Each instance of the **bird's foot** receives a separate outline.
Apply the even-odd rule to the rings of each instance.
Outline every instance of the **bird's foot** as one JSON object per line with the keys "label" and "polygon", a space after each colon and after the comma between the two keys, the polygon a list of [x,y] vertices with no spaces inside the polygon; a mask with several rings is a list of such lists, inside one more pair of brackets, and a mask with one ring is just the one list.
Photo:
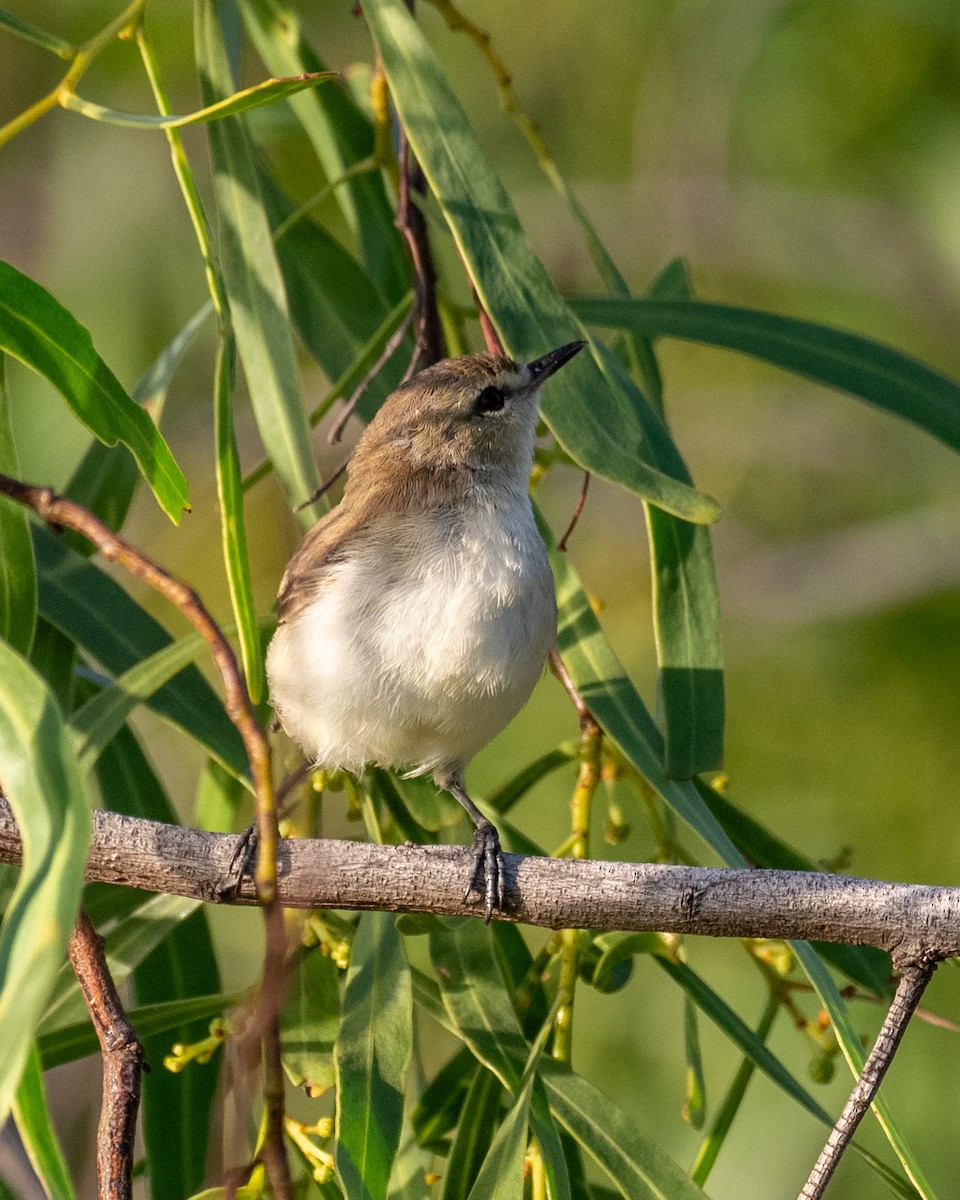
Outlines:
{"label": "bird's foot", "polygon": [[241,835],[238,841],[226,873],[216,885],[216,896],[218,900],[227,901],[234,899],[239,895],[244,878],[253,874],[257,856],[259,836],[255,821]]}
{"label": "bird's foot", "polygon": [[477,825],[472,844],[472,871],[464,896],[465,903],[473,890],[484,897],[486,909],[485,921],[489,923],[495,910],[504,912],[504,866],[502,850],[496,828],[490,821],[483,819]]}

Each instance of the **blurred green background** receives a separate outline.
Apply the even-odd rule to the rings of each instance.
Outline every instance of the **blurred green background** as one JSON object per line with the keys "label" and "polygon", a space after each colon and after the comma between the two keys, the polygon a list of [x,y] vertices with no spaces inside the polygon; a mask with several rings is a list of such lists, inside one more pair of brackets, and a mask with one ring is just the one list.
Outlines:
{"label": "blurred green background", "polygon": [[[517,90],[630,284],[639,291],[671,256],[686,257],[700,296],[830,322],[894,344],[960,377],[960,8],[946,0],[729,0],[528,1],[469,0],[464,11],[490,32]],[[960,827],[956,818],[960,715],[960,460],[931,438],[858,402],[730,354],[673,342],[660,344],[669,418],[698,486],[724,505],[715,536],[727,661],[730,796],[801,849],[859,875],[930,883],[957,883]],[[206,297],[202,269],[161,134],[108,127],[56,110],[0,154],[0,256],[40,281],[91,329],[97,348],[128,387]],[[610,998],[578,993],[574,1062],[686,1165],[700,1140],[680,1117],[684,1088],[680,994],[643,958],[628,989]],[[176,375],[163,428],[190,481],[194,511],[174,530],[148,495],[140,495],[126,530],[130,538],[197,585],[216,614],[229,608],[218,557],[210,403],[213,351],[212,324]],[[472,47],[424,5],[421,18],[552,276],[571,294],[601,291],[577,230],[497,99],[490,74]],[[655,674],[643,516],[636,499],[596,480],[570,551],[616,648],[652,704]],[[707,1189],[717,1200],[795,1194],[821,1146],[824,1132],[764,1079],[757,1079]],[[941,1197],[955,1194],[960,1165],[952,1086],[960,1068],[960,1035],[915,1021],[885,1087],[910,1141]],[[24,477],[62,485],[88,439],[49,388],[11,363],[10,380]],[[557,683],[546,678],[523,716],[474,762],[470,783],[480,793],[577,728]],[[258,608],[268,612],[296,531],[270,481],[248,494],[247,516]],[[197,107],[188,2],[152,3],[147,15],[176,112]],[[0,34],[0,122],[13,116],[56,83],[62,64],[26,44]],[[370,59],[369,39],[347,0],[316,0],[301,15],[317,50],[338,70]],[[737,946],[693,940],[690,961],[753,1021],[763,1005],[763,986]],[[81,95],[119,109],[152,110],[134,47],[114,46],[81,84]],[[8,9],[71,40],[89,36],[117,14],[119,4],[8,0]],[[190,813],[200,760],[171,732],[145,717],[138,726],[184,815]],[[565,838],[571,774],[559,774],[516,809],[517,824],[548,849]],[[248,946],[260,934],[256,913],[214,913],[227,987],[252,981],[259,965]],[[297,178],[298,135],[282,104],[253,114],[256,131],[304,197],[317,181]],[[627,789],[617,793],[634,833],[619,847],[603,845],[604,804],[597,804],[594,856],[639,859],[655,850],[641,810]],[[560,467],[543,484],[540,498],[556,531],[565,528],[580,486],[580,475]],[[716,1105],[738,1060],[726,1043],[703,1029],[710,1103]],[[830,1195],[858,1200],[879,1194],[874,1175],[848,1157]],[[927,1008],[960,1019],[956,967],[946,964],[928,992]],[[802,1076],[811,1046],[781,1018],[772,1045]],[[241,452],[248,467],[261,456],[251,414],[238,404]],[[69,1071],[55,1101],[66,1130],[81,1124]],[[816,1098],[838,1112],[850,1085],[844,1069]],[[201,177],[207,168],[204,131],[187,130],[187,148]],[[304,359],[304,392],[312,407],[328,382]],[[331,473],[345,453],[316,437],[322,472]],[[880,1008],[856,1005],[857,1027],[872,1037]],[[864,1142],[889,1157],[877,1128],[866,1122]],[[244,83],[268,74],[248,53]],[[85,1133],[71,1150],[77,1162],[92,1151]],[[143,599],[173,629],[170,613]]]}

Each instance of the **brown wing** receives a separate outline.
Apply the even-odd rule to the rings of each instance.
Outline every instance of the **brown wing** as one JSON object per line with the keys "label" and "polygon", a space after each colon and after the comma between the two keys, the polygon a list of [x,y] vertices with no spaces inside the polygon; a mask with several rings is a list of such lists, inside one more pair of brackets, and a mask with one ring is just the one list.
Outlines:
{"label": "brown wing", "polygon": [[305,535],[288,563],[280,584],[278,619],[279,624],[291,620],[307,606],[321,586],[328,566],[342,557],[344,544],[356,530],[355,522],[349,520],[348,512],[342,506],[336,508],[319,520]]}

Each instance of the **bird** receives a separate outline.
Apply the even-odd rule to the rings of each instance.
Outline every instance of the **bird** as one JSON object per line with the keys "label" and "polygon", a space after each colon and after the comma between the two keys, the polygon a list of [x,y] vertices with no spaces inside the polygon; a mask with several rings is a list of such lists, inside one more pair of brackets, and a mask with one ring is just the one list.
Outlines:
{"label": "bird", "polygon": [[428,774],[459,801],[476,826],[464,903],[475,890],[490,920],[495,909],[504,912],[504,872],[499,833],[467,794],[464,780],[467,763],[508,724],[528,700],[556,639],[557,608],[549,558],[536,524],[529,493],[540,387],[587,344],[576,340],[526,363],[498,354],[476,353],[439,361],[411,377],[388,397],[359,439],[349,463],[342,501],[308,530],[286,567],[279,590],[278,624],[265,658],[269,693],[279,724],[316,767],[360,773],[369,764],[402,770],[409,776]]}

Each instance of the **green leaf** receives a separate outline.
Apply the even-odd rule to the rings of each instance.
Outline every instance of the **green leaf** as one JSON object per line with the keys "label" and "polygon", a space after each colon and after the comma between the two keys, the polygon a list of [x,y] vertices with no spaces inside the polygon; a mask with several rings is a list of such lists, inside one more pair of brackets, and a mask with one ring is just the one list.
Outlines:
{"label": "green leaf", "polygon": [[413,1111],[411,1120],[419,1145],[430,1148],[439,1143],[458,1125],[462,1108],[467,1094],[481,1068],[474,1057],[467,1048],[463,1047],[436,1073],[425,1089]]}
{"label": "green leaf", "polygon": [[334,1084],[333,1051],[340,1023],[339,972],[332,959],[316,947],[300,954],[287,986],[286,998],[281,1014],[281,1043],[283,1064],[293,1085],[308,1088],[308,1094],[320,1094]]}
{"label": "green leaf", "polygon": [[0,262],[0,348],[51,382],[59,390],[79,420],[105,445],[124,444],[132,453],[161,506],[175,523],[179,522],[182,510],[189,507],[186,481],[162,436],[144,409],[135,404],[95,350],[89,333],[49,292],[5,262]]}
{"label": "green leaf", "polygon": [[[728,1133],[741,1107],[755,1070],[755,1064],[750,1058],[745,1056],[716,1114],[709,1130],[699,1148],[690,1173],[693,1180],[700,1186],[704,1185],[725,1142]],[[780,1007],[778,996],[771,992],[756,1031],[756,1035],[760,1042],[765,1044]]]}
{"label": "green leaf", "polygon": [[302,74],[294,78],[273,78],[242,90],[192,113],[180,115],[139,114],[119,111],[87,101],[72,92],[66,92],[61,102],[64,107],[91,119],[123,127],[157,129],[176,129],[216,121],[287,97],[335,76],[333,72]]}
{"label": "green leaf", "polygon": [[[537,257],[533,254],[503,184],[489,166],[457,98],[452,91],[433,52],[401,0],[369,0],[363,11],[381,56],[398,113],[430,187],[451,230],[471,282],[510,354],[519,359],[532,358],[583,334]],[[602,347],[594,346],[595,359],[582,354],[552,380],[542,400],[543,416],[562,445],[580,465],[635,491],[657,505],[697,523],[715,521],[719,514],[716,504],[671,475],[678,455],[663,424],[635,390],[628,394],[611,374]]]}
{"label": "green leaf", "polygon": [[722,827],[704,803],[692,782],[669,780],[665,774],[663,739],[639,694],[621,666],[607,640],[567,556],[556,552],[550,533],[541,522],[556,582],[559,615],[557,646],[580,695],[605,732],[625,756],[675,812],[694,829],[728,866],[745,866],[745,862]]}
{"label": "green leaf", "polygon": [[[531,1050],[513,1007],[495,950],[494,936],[489,927],[474,921],[464,921],[430,935],[431,957],[440,980],[444,1004],[457,1034],[478,1058],[516,1097],[525,1086],[525,1071]],[[559,1200],[570,1196],[569,1181],[557,1131],[541,1087],[535,1082],[530,1102],[531,1126],[541,1148],[551,1194]]]}
{"label": "green leaf", "polygon": [[0,931],[0,1029],[0,1121],[7,1115],[39,1023],[53,991],[76,916],[90,836],[90,803],[59,707],[41,677],[8,645],[0,640],[0,779],[20,832],[23,849],[23,864]]}
{"label": "green leaf", "polygon": [[[25,507],[3,495],[0,499],[0,635],[22,654],[29,655],[33,641],[37,616],[37,592],[36,569]],[[0,472],[19,478],[19,468],[10,415],[5,379],[5,358],[0,354]]]}
{"label": "green leaf", "polygon": [[[394,213],[379,171],[358,175],[334,189],[334,195],[349,229],[357,239],[365,269],[385,302],[395,304],[409,288],[409,261],[394,221]],[[374,126],[339,81],[326,87],[305,92],[291,98],[290,104],[312,145],[330,183],[341,178],[354,165],[370,158],[374,151]],[[306,71],[322,71],[325,65],[302,36],[298,13],[276,0],[240,0],[240,8],[248,32],[269,71],[289,76]]]}
{"label": "green leaf", "polygon": [[[388,316],[389,309],[359,264],[327,230],[305,216],[289,224],[296,207],[266,170],[260,171],[261,192],[274,234],[276,251],[284,279],[290,311],[304,345],[329,378],[335,380],[349,369]],[[364,398],[367,411],[374,411],[399,382],[403,370],[402,357],[399,353],[370,383],[371,396]],[[409,351],[413,344],[408,333],[406,343]],[[382,337],[384,344],[393,332]]]}
{"label": "green leaf", "polygon": [[621,1110],[590,1084],[559,1063],[545,1058],[541,1066],[541,1074],[551,1109],[562,1126],[607,1174],[626,1200],[704,1200],[704,1194],[660,1147],[643,1136]]}
{"label": "green leaf", "polygon": [[[440,1200],[465,1200],[471,1190],[471,1185],[477,1180],[474,1190],[480,1185],[478,1173],[494,1138],[504,1094],[502,1084],[490,1071],[481,1068],[476,1073],[459,1110],[459,1120],[456,1136],[451,1146],[444,1171]],[[482,1193],[488,1196],[499,1195],[493,1190]]]}
{"label": "green leaf", "polygon": [[[684,990],[701,1009],[770,1079],[827,1127],[832,1128],[834,1120],[824,1108],[820,1106],[764,1043],[763,1039],[748,1026],[705,981],[686,965],[656,955],[655,960]],[[851,1146],[876,1172],[896,1194],[910,1196],[914,1193],[882,1163],[854,1141]],[[829,980],[828,974],[814,951],[806,943],[795,943],[813,964],[819,964],[819,972]],[[849,1028],[849,1016],[837,992],[838,1012]]]}
{"label": "green leaf", "polygon": [[265,689],[264,667],[260,635],[253,598],[248,549],[245,528],[244,505],[239,453],[234,429],[232,395],[235,370],[235,343],[231,333],[223,331],[219,340],[215,370],[214,391],[215,454],[217,488],[220,516],[222,550],[232,608],[239,636],[242,664],[250,697],[255,704],[260,702]]}
{"label": "green leaf", "polygon": [[78,760],[83,771],[89,770],[111,740],[119,731],[134,708],[151,697],[170,679],[192,662],[206,648],[206,641],[196,632],[178,640],[142,660],[88,700],[71,717],[69,727],[75,739]]}
{"label": "green leaf", "polygon": [[362,913],[352,948],[343,1006],[343,1015],[334,1055],[338,1095],[335,1164],[347,1200],[385,1200],[392,1165],[400,1141],[406,1076],[410,1061],[412,1041],[412,1002],[410,976],[402,942],[391,913]]}
{"label": "green leaf", "polygon": [[487,807],[498,813],[505,813],[538,782],[557,769],[576,760],[576,748],[572,743],[553,749],[522,769],[513,777],[485,798]]}
{"label": "green leaf", "polygon": [[[150,1036],[136,1024],[151,1071],[143,1077],[143,1132],[152,1200],[179,1200],[197,1190],[205,1179],[213,1109],[218,1087],[221,1056],[174,1074],[163,1066],[163,1058],[173,1044],[190,1044],[208,1035],[209,1020],[182,1017],[176,1026]],[[133,987],[137,1005],[185,1005],[196,997],[220,992],[220,977],[206,912],[200,907],[180,924],[133,970]]]}
{"label": "green leaf", "polygon": [[[136,463],[122,446],[106,446],[94,438],[63,491],[67,496],[91,510],[113,530],[121,531],[140,477]],[[141,377],[133,390],[132,399],[147,410],[159,424],[172,375],[196,333],[213,309],[209,301],[180,329]],[[65,530],[62,535],[64,541],[81,554],[89,557],[95,550],[88,540],[74,530]]]}
{"label": "green leaf", "polygon": [[[128,1015],[140,1038],[145,1039],[173,1031],[193,1022],[206,1021],[225,1012],[245,998],[242,992],[195,996],[184,999],[138,1006],[129,1010]],[[67,1025],[40,1036],[37,1043],[44,1071],[99,1052],[99,1043],[90,1019]]]}
{"label": "green leaf", "polygon": [[[260,192],[256,163],[245,126],[236,118],[209,125],[216,197],[220,216],[222,273],[229,300],[230,314],[259,432],[292,508],[316,492],[320,482],[311,444],[308,422],[301,401],[294,343],[283,282]],[[202,94],[207,103],[215,102],[234,90],[231,70],[225,53],[215,0],[199,0],[196,9],[196,54]],[[297,514],[304,529],[319,517],[321,510],[315,503]]]}
{"label": "green leaf", "polygon": [[28,1157],[50,1200],[75,1200],[75,1195],[64,1158],[48,1110],[38,1049],[32,1044],[13,1104],[13,1117]]}
{"label": "green leaf", "polygon": [[686,1096],[683,1108],[683,1118],[697,1131],[703,1127],[706,1111],[706,1085],[704,1073],[696,1009],[695,1005],[689,996],[685,996],[683,1009],[684,1043],[686,1063]]}
{"label": "green leaf", "polygon": [[[39,571],[41,613],[110,673],[118,676],[148,656],[171,645],[172,639],[165,629],[100,568],[69,549],[43,526],[32,529]],[[238,777],[248,778],[248,766],[242,740],[228,717],[218,696],[195,667],[188,667],[148,699],[148,706],[185,732]]]}
{"label": "green leaf", "polygon": [[531,1072],[498,1130],[469,1195],[470,1200],[487,1200],[490,1196],[500,1200],[524,1200],[524,1160],[528,1135],[527,1131],[530,1102],[536,1076]]}
{"label": "green leaf", "polygon": [[701,301],[579,299],[570,301],[572,309],[588,324],[640,330],[650,335],[666,335],[737,350],[864,399],[923,428],[955,450],[960,451],[960,385],[913,358],[884,344],[835,328],[780,315]]}
{"label": "green leaf", "polygon": [[724,683],[717,584],[709,528],[689,524],[648,504],[645,508],[651,548],[655,637],[659,668],[659,686],[665,736],[664,771],[670,779],[688,779],[701,772],[722,767],[725,717]]}
{"label": "green leaf", "polygon": [[654,961],[682,987],[684,991],[709,1018],[775,1083],[806,1110],[828,1125],[832,1125],[832,1120],[824,1108],[819,1105],[757,1035],[703,979],[687,965],[654,955]]}
{"label": "green leaf", "polygon": [[[183,897],[158,895],[147,900],[122,920],[105,938],[105,949],[108,969],[118,987],[142,961],[180,924],[199,908],[201,901]],[[58,973],[40,1028],[42,1035],[79,1022],[86,1010],[76,979],[67,966]]]}

